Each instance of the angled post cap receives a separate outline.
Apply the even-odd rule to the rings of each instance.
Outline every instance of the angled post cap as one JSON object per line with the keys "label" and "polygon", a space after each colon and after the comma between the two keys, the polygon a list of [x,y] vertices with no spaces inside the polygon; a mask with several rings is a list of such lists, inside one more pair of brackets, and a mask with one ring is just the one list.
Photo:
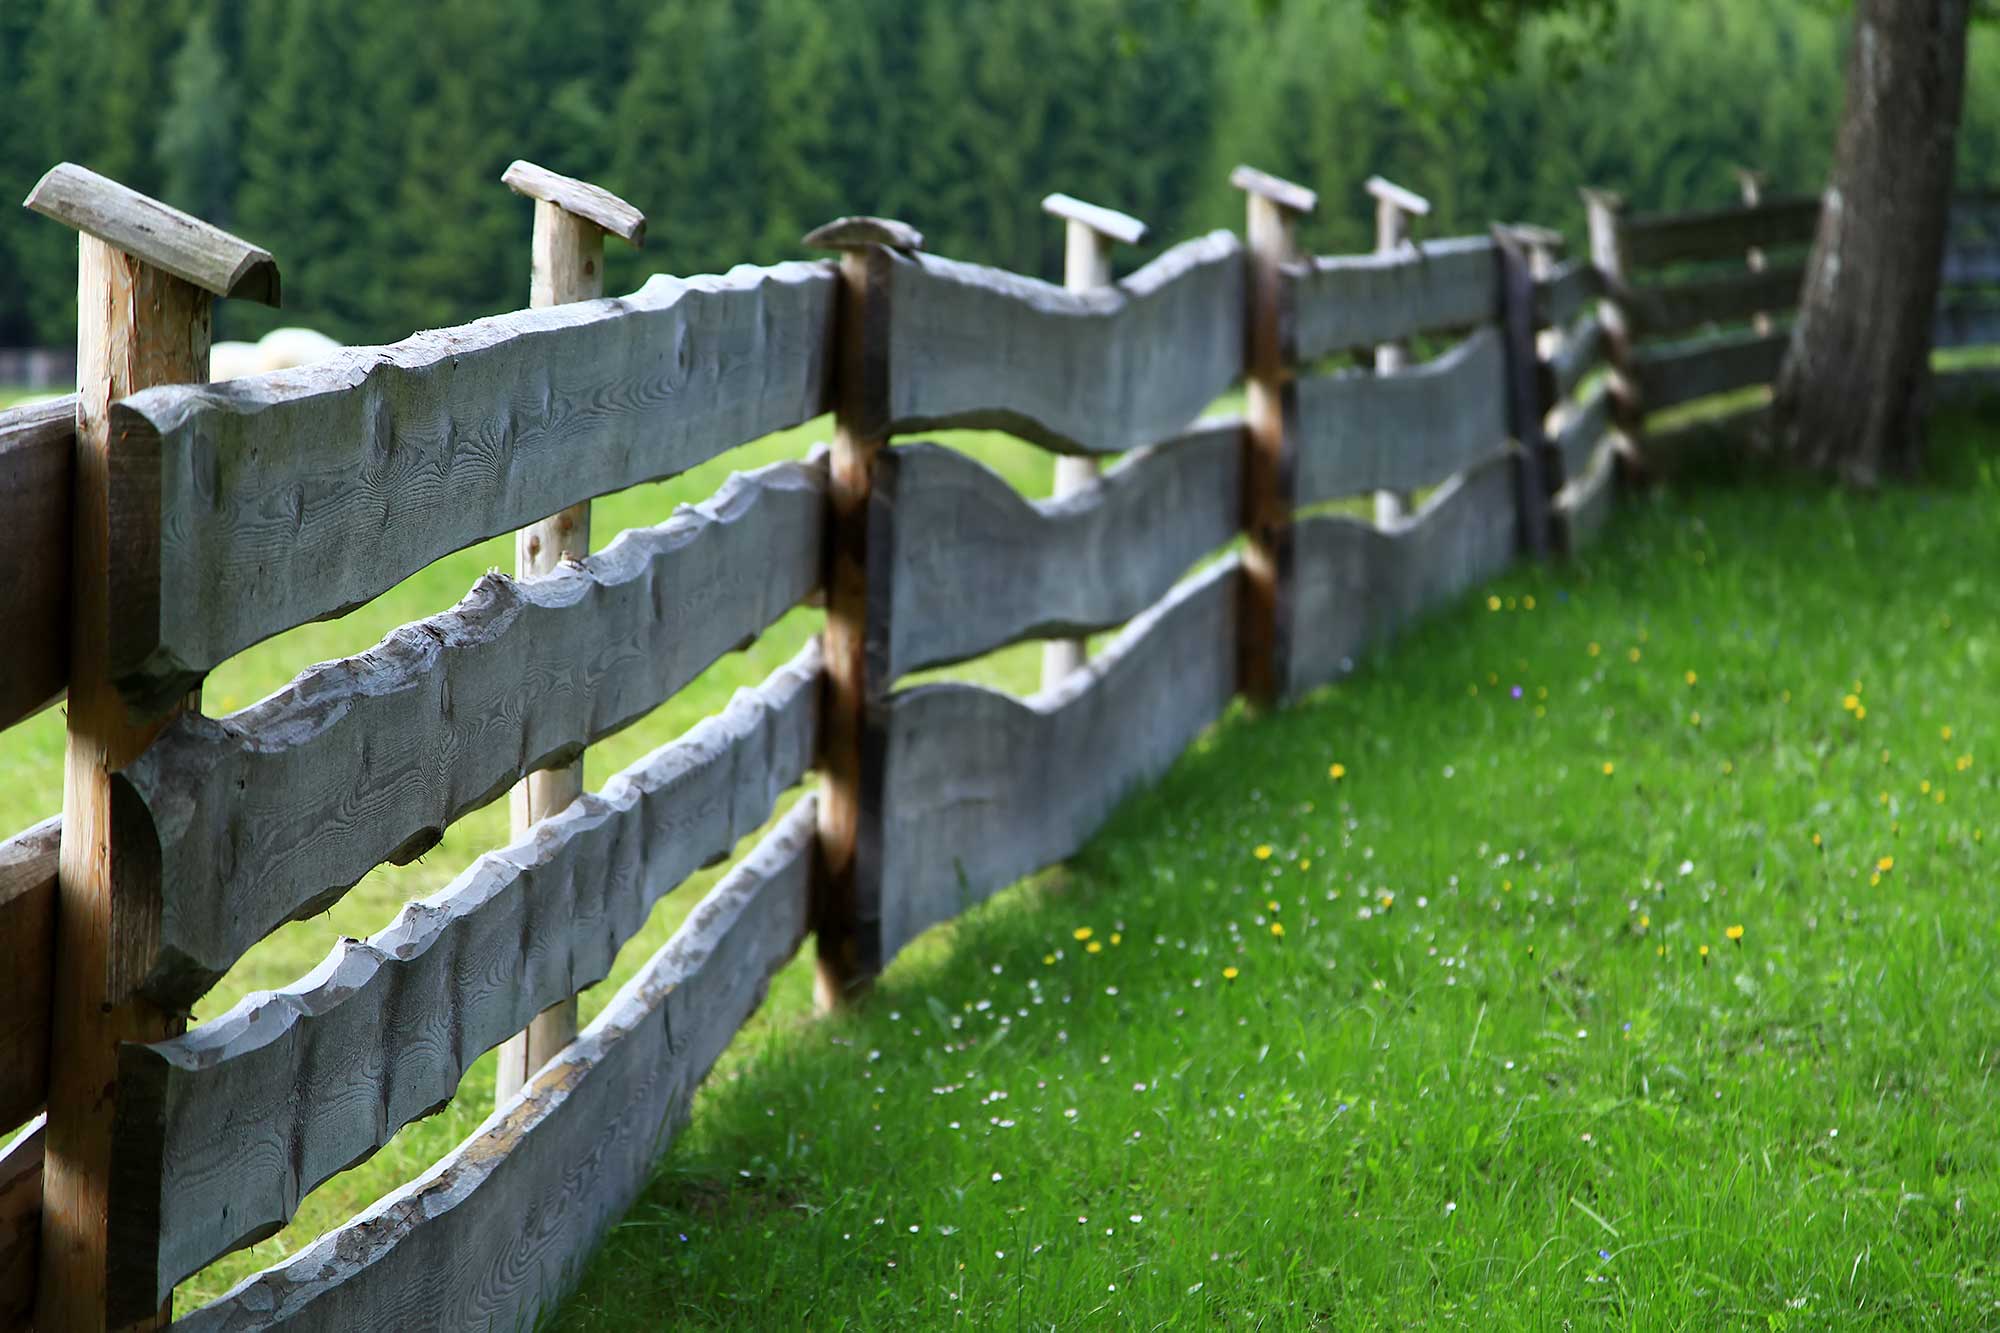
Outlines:
{"label": "angled post cap", "polygon": [[1270,201],[1282,209],[1295,214],[1311,213],[1316,209],[1318,197],[1316,192],[1306,187],[1245,165],[1239,165],[1231,172],[1230,185]]}
{"label": "angled post cap", "polygon": [[1579,188],[1579,193],[1587,207],[1602,209],[1615,213],[1623,210],[1625,203],[1624,197],[1616,191],[1594,187],[1586,186]]}
{"label": "angled post cap", "polygon": [[594,184],[557,173],[525,160],[516,160],[503,172],[502,181],[515,193],[554,205],[575,216],[595,224],[604,232],[618,236],[637,248],[643,247],[647,220],[643,213],[626,201]]}
{"label": "angled post cap", "polygon": [[906,252],[923,250],[924,238],[918,230],[898,220],[869,216],[845,216],[816,228],[802,237],[802,244],[811,248],[843,251],[882,246]]}
{"label": "angled post cap", "polygon": [[1565,247],[1566,239],[1561,232],[1535,224],[1523,223],[1494,223],[1493,228],[1496,234],[1503,234],[1516,243],[1527,248],[1555,251]]}
{"label": "angled post cap", "polygon": [[1432,204],[1428,199],[1379,175],[1375,175],[1368,178],[1364,185],[1367,192],[1379,201],[1392,205],[1403,212],[1418,217],[1426,217],[1432,212]]}
{"label": "angled post cap", "polygon": [[1768,171],[1739,164],[1732,164],[1730,169],[1740,186],[1746,189],[1760,189],[1770,180]]}
{"label": "angled post cap", "polygon": [[49,170],[26,198],[24,206],[91,236],[215,296],[248,299],[275,307],[280,304],[280,276],[271,253],[242,239],[76,164],[63,162]]}
{"label": "angled post cap", "polygon": [[1041,205],[1044,212],[1064,220],[1082,225],[1106,240],[1127,244],[1137,244],[1149,233],[1146,224],[1128,214],[1086,202],[1057,191],[1046,196]]}

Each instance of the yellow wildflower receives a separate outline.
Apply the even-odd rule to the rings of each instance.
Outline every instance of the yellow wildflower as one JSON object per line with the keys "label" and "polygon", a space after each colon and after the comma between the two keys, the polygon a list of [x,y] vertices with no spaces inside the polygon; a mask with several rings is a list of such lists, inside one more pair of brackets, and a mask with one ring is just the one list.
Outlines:
{"label": "yellow wildflower", "polygon": [[1272,847],[1267,844],[1260,844],[1254,850],[1254,856],[1261,861],[1270,859],[1273,853]]}
{"label": "yellow wildflower", "polygon": [[1500,610],[1502,605],[1501,599],[1496,595],[1489,595],[1487,602],[1489,611],[1496,612]]}
{"label": "yellow wildflower", "polygon": [[1276,900],[1271,900],[1267,902],[1267,910],[1273,913],[1278,913],[1281,909],[1281,904]]}
{"label": "yellow wildflower", "polygon": [[1336,781],[1343,779],[1346,775],[1347,771],[1343,763],[1336,762],[1329,766],[1329,777]]}
{"label": "yellow wildflower", "polygon": [[1744,935],[1744,928],[1740,923],[1726,927],[1725,934],[1728,939],[1735,942],[1740,942]]}
{"label": "yellow wildflower", "polygon": [[1086,952],[1093,955],[1101,952],[1103,946],[1099,941],[1093,940],[1085,944]]}
{"label": "yellow wildflower", "polygon": [[1640,648],[1634,647],[1628,651],[1628,660],[1633,663],[1639,662],[1642,656]]}
{"label": "yellow wildflower", "polygon": [[1894,863],[1894,859],[1892,855],[1885,855],[1879,858],[1877,865],[1878,870],[1882,872],[1887,872],[1893,869]]}
{"label": "yellow wildflower", "polygon": [[1605,761],[1602,766],[1602,771],[1604,775],[1609,776],[1613,774],[1615,766],[1613,762],[1609,761]]}
{"label": "yellow wildflower", "polygon": [[1601,650],[1600,645],[1596,642],[1592,642],[1588,644],[1587,651],[1588,656],[1595,658],[1599,655]]}
{"label": "yellow wildflower", "polygon": [[1694,686],[1697,682],[1697,673],[1692,670],[1685,671],[1685,681],[1688,686]]}
{"label": "yellow wildflower", "polygon": [[1283,938],[1285,931],[1283,924],[1278,922],[1272,922],[1270,926],[1270,931],[1273,936],[1277,938]]}
{"label": "yellow wildflower", "polygon": [[1312,862],[1310,858],[1302,858],[1298,863],[1299,870],[1304,871],[1309,871],[1312,866]]}
{"label": "yellow wildflower", "polygon": [[1122,934],[1115,932],[1110,935],[1109,940],[1114,947],[1122,944]]}
{"label": "yellow wildflower", "polygon": [[1953,733],[1953,728],[1949,725],[1945,725],[1940,728],[1941,740],[1948,742],[1952,739]]}
{"label": "yellow wildflower", "polygon": [[1223,969],[1222,974],[1225,980],[1234,981],[1239,975],[1239,970],[1234,966],[1228,966]]}
{"label": "yellow wildflower", "polygon": [[1958,757],[1956,764],[1957,770],[1961,772],[1966,771],[1972,766],[1972,758],[1969,754],[1965,754]]}
{"label": "yellow wildflower", "polygon": [[1073,932],[1074,938],[1078,941],[1085,941],[1091,938],[1094,932],[1092,928],[1088,926],[1079,926]]}

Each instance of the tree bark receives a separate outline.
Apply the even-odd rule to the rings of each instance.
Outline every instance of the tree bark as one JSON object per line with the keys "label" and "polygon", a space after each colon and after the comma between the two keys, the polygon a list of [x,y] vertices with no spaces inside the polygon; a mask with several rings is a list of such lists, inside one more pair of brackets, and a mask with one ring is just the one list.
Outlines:
{"label": "tree bark", "polygon": [[1857,0],[1845,102],[1829,184],[1788,352],[1775,389],[1774,414],[1779,447],[1803,465],[1861,487],[1917,472],[1922,465],[1933,323],[1954,173],[1956,135],[1961,116],[1970,0]]}

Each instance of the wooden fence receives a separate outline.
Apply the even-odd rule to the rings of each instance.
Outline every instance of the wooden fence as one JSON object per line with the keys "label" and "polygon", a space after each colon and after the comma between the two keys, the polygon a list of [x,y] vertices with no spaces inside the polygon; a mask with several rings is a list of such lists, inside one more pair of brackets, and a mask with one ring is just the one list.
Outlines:
{"label": "wooden fence", "polygon": [[[1164,770],[1240,693],[1273,705],[1336,679],[1411,621],[1531,553],[1574,549],[1606,516],[1627,407],[1748,381],[1640,349],[1630,337],[1784,305],[1788,290],[1760,274],[1712,299],[1628,294],[1619,268],[1780,242],[1808,220],[1768,209],[1722,222],[1618,220],[1597,257],[1556,266],[1548,234],[1512,228],[1352,257],[1297,256],[1291,233],[1312,192],[1245,170],[1250,228],[1181,243],[1117,283],[1079,291],[927,253],[905,225],[850,218],[813,234],[841,258],[650,282],[629,297],[534,308],[231,384],[152,387],[0,413],[0,520],[16,574],[0,590],[15,653],[0,686],[0,726],[71,693],[70,809],[102,786],[89,839],[51,819],[0,847],[0,1126],[30,1125],[0,1157],[0,1319],[60,1328],[157,1326],[177,1282],[285,1225],[308,1193],[453,1097],[470,1062],[605,975],[659,898],[769,821],[787,787],[820,777],[602,1012],[443,1160],[339,1229],[180,1321],[187,1329],[513,1327],[552,1307],[686,1116],[694,1089],[809,932],[817,937],[822,998],[839,1003],[923,930],[1081,847],[1123,797]],[[639,718],[813,597],[827,603],[826,633],[724,711],[530,826],[370,939],[345,941],[310,975],[185,1031],[188,1008],[249,949],[284,923],[324,910],[377,865],[419,855],[456,819]],[[252,643],[371,600],[443,555],[831,411],[831,449],[734,477],[714,498],[534,578],[489,574],[459,603],[226,718],[186,703],[206,672]],[[966,455],[901,436],[963,426],[1000,427],[1064,455],[1123,455],[1096,483],[1035,503]],[[1123,627],[1104,650],[1030,699],[954,682],[895,689],[901,676],[1024,641]],[[128,755],[78,750],[84,689],[117,702],[105,729],[139,728]],[[1334,504],[1380,492],[1417,493],[1422,503],[1375,524]],[[542,172],[543,203],[609,220],[609,204]],[[72,208],[147,276],[154,241]],[[1414,341],[1428,358],[1375,370],[1374,348]],[[154,209],[104,183],[68,181],[87,197]],[[100,858],[58,876],[65,839]],[[1241,383],[1244,415],[1202,416]]]}

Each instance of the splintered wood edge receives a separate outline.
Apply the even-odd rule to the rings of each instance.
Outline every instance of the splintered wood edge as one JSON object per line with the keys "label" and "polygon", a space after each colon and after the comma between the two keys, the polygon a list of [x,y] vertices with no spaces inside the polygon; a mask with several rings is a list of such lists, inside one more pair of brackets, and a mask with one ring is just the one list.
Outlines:
{"label": "splintered wood edge", "polygon": [[924,244],[923,234],[915,228],[898,220],[869,216],[845,216],[807,232],[801,243],[811,248],[845,250],[881,245],[908,252],[921,251]]}
{"label": "splintered wood edge", "polygon": [[1369,194],[1378,199],[1392,204],[1406,213],[1421,217],[1430,215],[1432,204],[1428,199],[1379,175],[1368,177],[1364,187]]}
{"label": "splintered wood edge", "polygon": [[234,235],[78,165],[66,161],[48,170],[28,196],[24,206],[98,239],[214,295],[252,300],[275,307],[280,304],[280,274],[271,253]]}
{"label": "splintered wood edge", "polygon": [[1311,213],[1317,208],[1318,194],[1309,188],[1245,165],[1239,165],[1231,172],[1230,185],[1267,199],[1281,207],[1297,213]]}
{"label": "splintered wood edge", "polygon": [[1099,235],[1120,243],[1135,244],[1143,240],[1149,231],[1146,224],[1134,217],[1112,209],[1092,204],[1060,192],[1048,194],[1041,202],[1042,209],[1053,216],[1082,224]]}
{"label": "splintered wood edge", "polygon": [[500,179],[515,193],[555,205],[574,215],[595,224],[607,233],[617,235],[637,248],[643,247],[647,222],[644,213],[625,200],[589,182],[563,175],[528,161],[517,159],[508,166]]}

